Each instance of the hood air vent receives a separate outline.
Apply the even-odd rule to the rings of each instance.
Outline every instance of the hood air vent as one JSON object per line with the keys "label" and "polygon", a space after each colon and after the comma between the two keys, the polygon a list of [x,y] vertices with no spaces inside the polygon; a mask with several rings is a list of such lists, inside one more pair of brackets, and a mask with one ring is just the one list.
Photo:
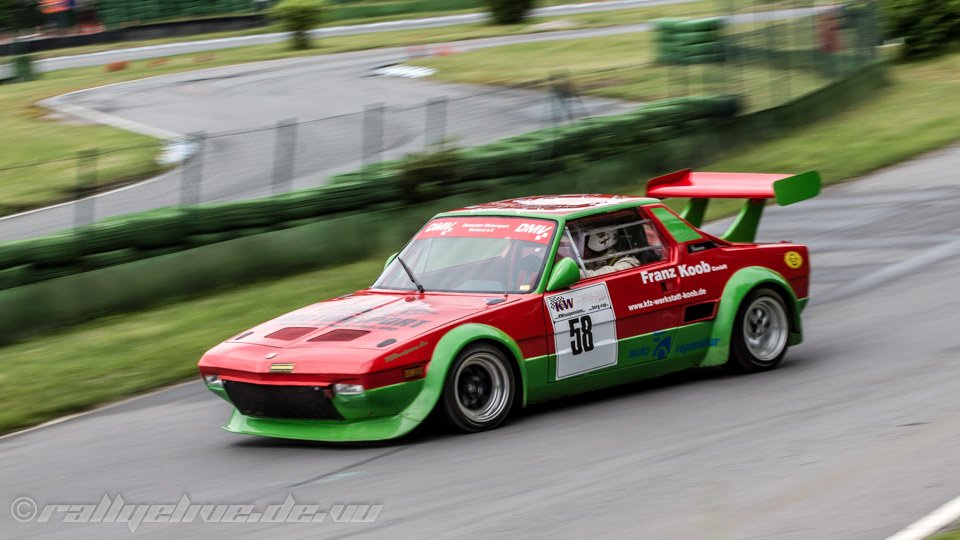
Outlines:
{"label": "hood air vent", "polygon": [[370,333],[369,331],[363,330],[339,329],[318,336],[309,340],[311,342],[345,342],[354,340]]}
{"label": "hood air vent", "polygon": [[287,327],[274,332],[266,336],[266,338],[287,341],[291,341],[302,337],[318,329],[314,327]]}

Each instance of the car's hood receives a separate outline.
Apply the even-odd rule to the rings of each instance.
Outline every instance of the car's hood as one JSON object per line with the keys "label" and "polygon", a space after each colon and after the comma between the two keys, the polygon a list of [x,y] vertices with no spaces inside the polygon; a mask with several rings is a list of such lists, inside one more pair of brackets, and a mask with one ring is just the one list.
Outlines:
{"label": "car's hood", "polygon": [[435,328],[491,308],[501,306],[518,298],[499,295],[473,295],[437,293],[417,294],[361,291],[355,294],[314,304],[267,322],[239,335],[229,342],[252,344],[281,348],[387,349],[395,344],[410,340]]}

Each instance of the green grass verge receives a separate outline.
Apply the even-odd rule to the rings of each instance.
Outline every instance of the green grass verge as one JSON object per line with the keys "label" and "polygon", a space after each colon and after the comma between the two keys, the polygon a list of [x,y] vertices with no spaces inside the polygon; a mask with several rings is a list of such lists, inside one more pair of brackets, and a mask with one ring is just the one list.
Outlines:
{"label": "green grass verge", "polygon": [[[656,36],[654,31],[550,42],[536,42],[489,48],[452,56],[421,59],[409,64],[437,69],[436,78],[450,82],[496,85],[506,85],[547,78],[558,73],[567,75],[581,93],[639,102],[656,100],[682,95],[738,94],[744,97],[747,110],[757,110],[777,105],[826,85],[832,79],[817,71],[763,57],[744,58],[742,62],[727,64],[665,65],[656,64]],[[777,23],[776,32],[790,37],[790,50],[810,50],[813,46],[808,42],[813,34],[811,17]],[[764,26],[754,24],[744,24],[729,28],[728,33],[733,36],[743,36]],[[758,38],[750,34],[754,46],[765,47],[765,43],[754,43]]]}
{"label": "green grass verge", "polygon": [[[201,354],[220,341],[258,323],[315,300],[327,298],[369,285],[383,266],[381,257],[363,262],[248,286],[200,299],[189,300],[130,315],[107,318],[2,349],[5,367],[0,377],[5,392],[0,393],[0,433],[195,376],[195,364]],[[715,170],[755,172],[821,170],[828,184],[851,178],[960,139],[960,111],[943,106],[960,93],[960,53],[945,57],[896,67],[892,71],[893,83],[875,98],[832,119],[801,130],[786,137],[740,151],[708,168]],[[730,211],[737,203],[732,206],[714,205],[713,218]],[[62,390],[69,383],[70,393]]]}
{"label": "green grass verge", "polygon": [[41,422],[60,415],[196,376],[196,363],[206,350],[242,330],[307,304],[369,286],[383,268],[383,260],[376,259],[290,277],[271,283],[258,283],[200,299],[181,302],[134,314],[105,318],[57,334],[4,348],[4,368],[0,376],[0,433]]}
{"label": "green grass verge", "polygon": [[[825,186],[848,180],[942,147],[960,139],[960,108],[943,106],[960,93],[960,52],[934,59],[899,65],[890,70],[891,84],[881,90],[865,104],[845,111],[829,119],[800,129],[789,135],[743,151],[734,151],[709,166],[710,170],[726,172],[800,172],[815,169],[821,173]],[[739,211],[743,201],[718,199],[711,204],[706,218],[713,219]],[[670,204],[680,208],[684,201],[674,200]]]}
{"label": "green grass verge", "polygon": [[955,524],[956,530],[949,531],[932,536],[929,540],[960,540],[960,524]]}

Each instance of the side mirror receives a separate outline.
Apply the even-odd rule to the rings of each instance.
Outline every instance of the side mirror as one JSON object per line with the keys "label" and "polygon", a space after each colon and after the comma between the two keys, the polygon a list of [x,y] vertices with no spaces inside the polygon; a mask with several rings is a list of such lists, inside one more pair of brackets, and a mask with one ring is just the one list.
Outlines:
{"label": "side mirror", "polygon": [[580,280],[580,270],[574,260],[568,257],[564,257],[554,266],[547,285],[546,292],[552,292],[568,288]]}
{"label": "side mirror", "polygon": [[399,254],[399,252],[390,255],[387,259],[384,265],[384,270],[394,261]]}

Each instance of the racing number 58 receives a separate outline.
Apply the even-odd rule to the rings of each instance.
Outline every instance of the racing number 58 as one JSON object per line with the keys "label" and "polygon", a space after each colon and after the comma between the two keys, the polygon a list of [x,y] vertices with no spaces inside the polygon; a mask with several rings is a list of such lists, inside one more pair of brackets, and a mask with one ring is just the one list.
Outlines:
{"label": "racing number 58", "polygon": [[594,350],[594,343],[592,331],[592,321],[590,316],[585,316],[578,318],[569,319],[569,330],[571,339],[572,355],[578,355],[586,351],[588,352]]}

